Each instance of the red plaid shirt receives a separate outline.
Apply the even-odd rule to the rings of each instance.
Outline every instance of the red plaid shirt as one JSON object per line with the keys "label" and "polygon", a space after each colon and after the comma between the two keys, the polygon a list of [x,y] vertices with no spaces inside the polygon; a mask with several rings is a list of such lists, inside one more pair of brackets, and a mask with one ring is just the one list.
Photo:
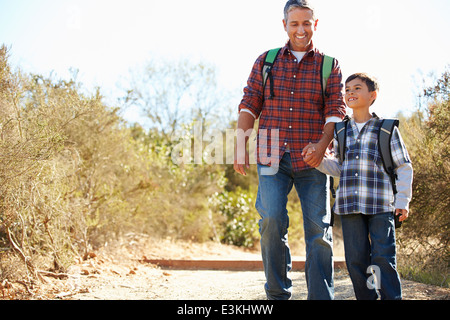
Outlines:
{"label": "red plaid shirt", "polygon": [[[244,96],[239,106],[239,111],[246,109],[259,119],[259,126],[258,141],[256,150],[258,163],[268,165],[278,163],[288,147],[291,154],[293,169],[298,171],[310,168],[303,160],[301,153],[303,148],[309,143],[317,143],[321,138],[326,118],[335,116],[342,119],[345,114],[345,104],[343,98],[343,87],[340,67],[336,59],[333,66],[331,75],[327,84],[325,102],[323,98],[321,82],[321,68],[324,55],[312,46],[299,63],[290,51],[288,42],[281,50],[272,69],[275,97],[271,99],[263,99],[270,96],[270,80],[267,81],[263,96],[263,89],[262,70],[266,54],[262,54],[255,63],[244,91]],[[271,158],[272,144],[271,146],[272,129],[279,129],[279,138],[278,157]]]}

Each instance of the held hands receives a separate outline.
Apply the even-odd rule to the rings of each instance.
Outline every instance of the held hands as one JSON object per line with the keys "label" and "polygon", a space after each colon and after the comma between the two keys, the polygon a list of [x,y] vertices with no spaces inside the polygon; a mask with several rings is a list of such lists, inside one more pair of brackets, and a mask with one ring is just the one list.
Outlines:
{"label": "held hands", "polygon": [[314,167],[318,167],[321,163],[323,159],[326,149],[327,148],[324,149],[319,143],[315,144],[310,143],[303,149],[302,153],[303,159],[309,166]]}

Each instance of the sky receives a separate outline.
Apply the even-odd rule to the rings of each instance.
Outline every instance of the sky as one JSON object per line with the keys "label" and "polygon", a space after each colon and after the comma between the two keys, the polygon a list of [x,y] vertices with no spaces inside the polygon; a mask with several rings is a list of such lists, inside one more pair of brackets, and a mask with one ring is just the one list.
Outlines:
{"label": "sky", "polygon": [[[79,69],[78,78],[87,88],[100,87],[104,94],[111,97],[120,94],[118,86],[129,74],[131,70],[151,59],[175,59],[187,58],[193,61],[203,61],[213,65],[217,70],[219,86],[241,94],[256,58],[269,49],[283,46],[288,39],[282,23],[285,0],[229,0],[225,1],[203,0],[175,1],[138,0],[0,0],[0,42],[10,47],[10,63],[24,71],[48,75],[52,73],[59,78],[70,79],[71,69]],[[450,30],[450,0],[381,0],[377,1],[359,0],[315,0],[316,16],[319,20],[313,40],[316,48],[340,61],[344,79],[354,72],[367,72],[378,78],[381,88],[377,101],[372,110],[384,117],[393,117],[400,111],[408,114],[416,109],[416,97],[423,77],[434,72],[438,77],[450,63],[450,42],[447,37]],[[125,118],[131,122],[140,118],[135,111],[125,112]]]}

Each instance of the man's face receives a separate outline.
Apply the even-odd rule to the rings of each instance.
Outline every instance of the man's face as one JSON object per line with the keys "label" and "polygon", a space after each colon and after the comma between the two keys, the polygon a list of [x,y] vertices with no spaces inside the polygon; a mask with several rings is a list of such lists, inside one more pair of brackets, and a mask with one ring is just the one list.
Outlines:
{"label": "man's face", "polygon": [[318,20],[314,20],[312,11],[309,9],[295,8],[288,13],[287,17],[287,21],[283,19],[284,28],[288,35],[290,40],[291,50],[304,52],[308,50],[311,44],[311,40],[313,35],[316,30]]}

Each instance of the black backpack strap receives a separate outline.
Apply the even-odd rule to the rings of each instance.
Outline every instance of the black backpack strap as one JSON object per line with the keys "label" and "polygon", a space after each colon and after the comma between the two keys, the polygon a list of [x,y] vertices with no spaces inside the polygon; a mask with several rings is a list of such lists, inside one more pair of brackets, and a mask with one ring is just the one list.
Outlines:
{"label": "black backpack strap", "polygon": [[274,92],[273,81],[272,68],[277,57],[279,52],[280,52],[281,48],[277,48],[268,51],[265,59],[262,71],[263,83],[263,94],[264,92],[265,86],[268,79],[270,82],[270,95],[268,99],[272,99],[275,95]]}
{"label": "black backpack strap", "polygon": [[[336,138],[338,142],[339,152],[339,161],[342,163],[345,157],[346,141],[347,130],[348,122],[351,119],[348,115],[344,117],[343,121],[335,123],[335,132]],[[334,186],[334,179],[331,175],[330,178],[330,188],[331,194],[333,198],[336,198],[336,192]],[[334,226],[334,207],[332,207],[331,210],[331,217],[330,226]]]}
{"label": "black backpack strap", "polygon": [[337,138],[339,150],[339,160],[341,164],[342,164],[345,158],[346,142],[347,131],[348,123],[350,119],[349,115],[345,116],[342,122],[337,122],[335,125],[335,134]]}
{"label": "black backpack strap", "polygon": [[391,141],[394,129],[394,128],[399,126],[399,120],[395,119],[383,119],[381,123],[378,135],[378,142],[379,152],[382,159],[383,165],[385,170],[389,176],[392,184],[394,194],[398,193],[397,192],[396,183],[397,177],[394,170],[395,170],[394,163],[391,150]]}

